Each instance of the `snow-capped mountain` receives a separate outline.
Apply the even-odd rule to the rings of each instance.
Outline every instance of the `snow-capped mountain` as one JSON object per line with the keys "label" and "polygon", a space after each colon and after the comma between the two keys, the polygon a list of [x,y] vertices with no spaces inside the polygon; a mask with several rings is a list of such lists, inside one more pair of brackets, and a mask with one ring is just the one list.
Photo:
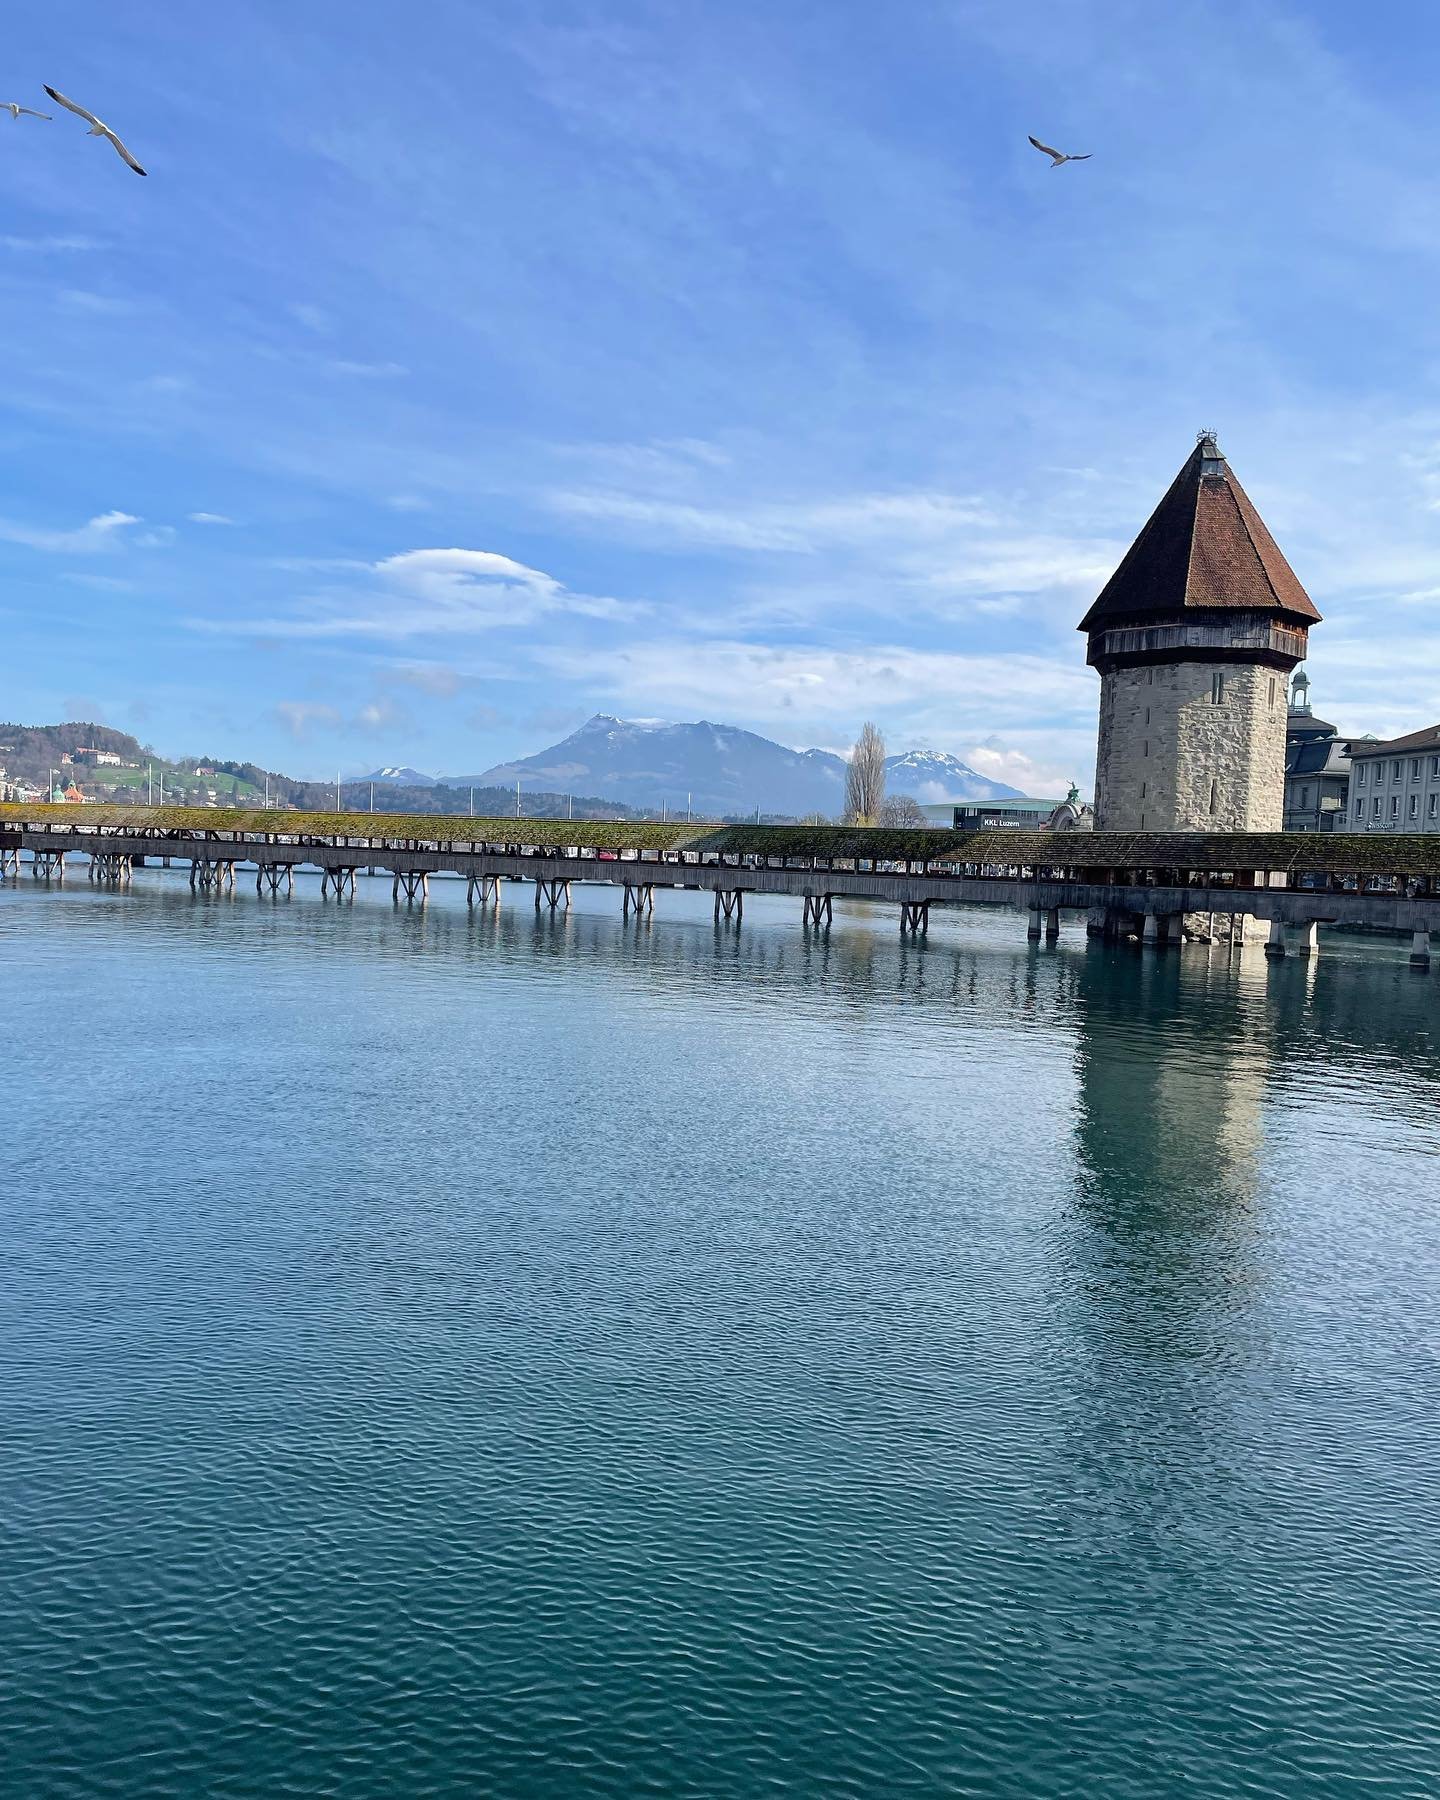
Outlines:
{"label": "snow-capped mountain", "polygon": [[[536,754],[494,766],[476,776],[441,776],[446,785],[513,785],[517,778],[526,787],[607,795],[636,808],[658,808],[664,801],[673,813],[683,813],[688,803],[697,815],[719,817],[754,813],[800,817],[813,813],[836,817],[843,807],[845,760],[827,750],[793,750],[741,728],[705,721],[690,723],[631,721],[598,714],[563,741]],[[891,792],[912,794],[917,800],[998,799],[1017,791],[982,777],[957,758],[939,752],[917,751],[888,759],[887,782]]]}
{"label": "snow-capped mountain", "polygon": [[436,777],[424,774],[410,767],[385,767],[359,779],[387,785],[413,787],[427,787],[436,785]]}
{"label": "snow-capped mountain", "polygon": [[1018,797],[1019,790],[981,775],[960,759],[951,754],[920,748],[886,759],[886,790],[892,794],[908,794],[922,804],[959,800],[996,800]]}

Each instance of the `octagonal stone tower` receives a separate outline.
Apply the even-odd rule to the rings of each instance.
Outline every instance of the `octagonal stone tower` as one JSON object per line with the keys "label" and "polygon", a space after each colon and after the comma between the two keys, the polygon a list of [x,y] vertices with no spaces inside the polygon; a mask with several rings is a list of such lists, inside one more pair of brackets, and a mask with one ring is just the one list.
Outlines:
{"label": "octagonal stone tower", "polygon": [[1282,829],[1288,675],[1306,655],[1308,628],[1321,617],[1207,431],[1079,626],[1088,634],[1087,660],[1102,676],[1094,821],[1100,830],[1278,830]]}

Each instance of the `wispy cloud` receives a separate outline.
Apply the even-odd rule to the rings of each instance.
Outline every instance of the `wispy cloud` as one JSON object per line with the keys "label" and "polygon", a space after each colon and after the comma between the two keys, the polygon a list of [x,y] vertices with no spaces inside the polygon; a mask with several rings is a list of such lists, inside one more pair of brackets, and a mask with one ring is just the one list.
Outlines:
{"label": "wispy cloud", "polygon": [[94,517],[78,529],[57,530],[28,526],[14,521],[0,520],[0,539],[46,552],[89,554],[115,549],[125,528],[143,523],[137,516],[115,510]]}
{"label": "wispy cloud", "polygon": [[329,373],[349,378],[388,380],[405,376],[410,372],[406,366],[392,361],[368,362],[343,359],[330,359],[323,366]]}
{"label": "wispy cloud", "polygon": [[549,575],[496,552],[459,548],[424,548],[392,555],[368,567],[374,581],[362,591],[345,590],[304,599],[293,614],[241,621],[191,619],[197,629],[297,639],[360,638],[399,640],[429,636],[467,636],[526,626],[554,614],[615,621],[636,619],[646,610],[645,605],[574,592]]}
{"label": "wispy cloud", "polygon": [[101,315],[120,315],[134,310],[136,302],[125,298],[84,289],[68,288],[62,290],[59,296],[61,306],[72,311]]}
{"label": "wispy cloud", "polygon": [[555,490],[545,497],[552,508],[571,517],[623,526],[650,540],[685,545],[720,545],[747,550],[813,553],[827,546],[875,542],[904,534],[928,538],[952,534],[959,528],[989,522],[992,514],[977,497],[928,492],[856,495],[808,502],[740,504],[723,508],[603,490]]}
{"label": "wispy cloud", "polygon": [[235,525],[236,521],[231,517],[217,513],[205,511],[194,511],[186,515],[190,523],[206,526],[229,527]]}
{"label": "wispy cloud", "polygon": [[44,234],[32,236],[6,234],[0,237],[0,246],[16,252],[37,254],[90,252],[104,249],[102,240],[79,234]]}
{"label": "wispy cloud", "polygon": [[291,303],[287,309],[294,320],[307,330],[318,335],[328,334],[331,329],[331,321],[324,309],[316,305],[308,303]]}
{"label": "wispy cloud", "polygon": [[330,731],[342,723],[343,716],[337,708],[326,703],[307,701],[287,701],[276,702],[272,710],[277,720],[289,735],[297,741],[304,741],[319,727]]}
{"label": "wispy cloud", "polygon": [[902,645],[846,649],[823,646],[778,646],[751,642],[663,640],[600,651],[553,646],[536,652],[538,661],[566,679],[584,679],[592,692],[604,694],[626,709],[671,716],[725,717],[743,694],[746,718],[763,721],[793,742],[797,730],[810,742],[841,736],[866,715],[894,721],[906,743],[921,737],[950,749],[1012,726],[1017,719],[1043,717],[1051,729],[1092,736],[1096,694],[1093,677],[1073,660],[1027,655],[927,654]]}

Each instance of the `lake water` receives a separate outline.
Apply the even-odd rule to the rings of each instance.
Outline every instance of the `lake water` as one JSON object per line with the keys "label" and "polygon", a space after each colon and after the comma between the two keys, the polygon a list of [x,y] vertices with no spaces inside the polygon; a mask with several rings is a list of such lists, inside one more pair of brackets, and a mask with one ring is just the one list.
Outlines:
{"label": "lake water", "polygon": [[143,872],[131,891],[0,886],[5,1045],[0,1356],[0,1787],[19,1796],[624,1796],[1434,1796],[1440,1777],[1440,976],[1411,974],[1403,948],[1332,939],[1316,963],[1091,944],[1070,924],[1057,949],[1027,945],[1020,915],[937,911],[926,944],[902,944],[892,909],[843,906],[827,939],[806,939],[796,901],[752,901],[740,931],[713,927],[708,897],[659,892],[654,922],[621,924],[616,894],[578,888],[572,915],[536,919],[528,888],[510,887],[500,916],[465,913],[462,887],[436,882],[428,911],[392,910],[387,879],[338,906],[304,878],[291,900],[192,897],[183,875]]}

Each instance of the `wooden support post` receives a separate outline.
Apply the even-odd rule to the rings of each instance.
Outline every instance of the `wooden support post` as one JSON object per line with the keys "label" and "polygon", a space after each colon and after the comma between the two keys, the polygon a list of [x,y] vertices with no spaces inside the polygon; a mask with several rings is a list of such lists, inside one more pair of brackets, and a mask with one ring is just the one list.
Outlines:
{"label": "wooden support post", "polygon": [[472,874],[467,877],[467,905],[489,906],[498,910],[500,898],[500,877],[486,874],[478,875]]}
{"label": "wooden support post", "polygon": [[569,911],[571,899],[571,883],[567,879],[539,877],[536,882],[535,910],[540,913],[543,900],[552,914],[558,908]]}
{"label": "wooden support post", "polygon": [[825,929],[831,925],[833,918],[833,896],[827,893],[806,895],[804,899],[803,926]]}
{"label": "wooden support post", "polygon": [[397,904],[402,890],[408,904],[414,904],[417,898],[422,905],[428,903],[428,871],[396,871],[392,887],[392,901]]}
{"label": "wooden support post", "polygon": [[287,893],[293,892],[293,865],[286,863],[262,863],[257,866],[256,890],[258,895],[268,889],[271,895],[278,895],[283,881]]}
{"label": "wooden support post", "polygon": [[654,906],[654,884],[624,882],[623,887],[622,918],[628,918],[632,912],[638,917],[647,913],[653,916]]}
{"label": "wooden support post", "polygon": [[1421,970],[1428,970],[1431,958],[1431,935],[1428,929],[1414,931],[1409,961],[1411,967]]}
{"label": "wooden support post", "polygon": [[1042,936],[1043,918],[1042,908],[1037,904],[1029,907],[1029,922],[1027,930],[1027,940],[1033,942],[1039,942]]}
{"label": "wooden support post", "polygon": [[1052,942],[1059,938],[1061,925],[1060,909],[1057,905],[1047,910],[1045,916],[1045,934],[1047,941]]}
{"label": "wooden support post", "polygon": [[902,901],[901,918],[901,935],[919,936],[928,932],[929,901]]}
{"label": "wooden support post", "polygon": [[732,889],[717,889],[715,891],[715,923],[734,921],[738,926],[743,920],[743,906],[744,890],[738,888]]}
{"label": "wooden support post", "polygon": [[91,882],[104,882],[117,885],[128,885],[130,881],[132,860],[129,855],[117,852],[96,852],[91,855],[88,873]]}

